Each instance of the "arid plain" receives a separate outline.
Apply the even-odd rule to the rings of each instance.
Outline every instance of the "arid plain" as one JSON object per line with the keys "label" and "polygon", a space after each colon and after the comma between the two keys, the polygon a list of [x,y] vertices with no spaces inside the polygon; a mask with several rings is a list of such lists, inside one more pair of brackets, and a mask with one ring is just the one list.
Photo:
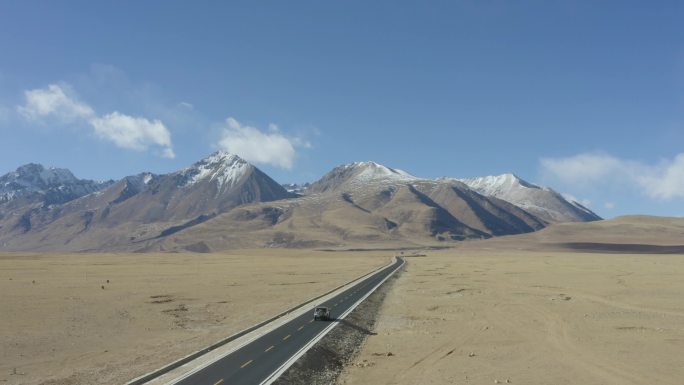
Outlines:
{"label": "arid plain", "polygon": [[391,253],[383,252],[358,254],[313,252],[297,250],[259,250],[209,254],[44,254],[8,253],[0,256],[0,384],[119,384],[166,364],[338,286],[389,262]]}
{"label": "arid plain", "polygon": [[374,332],[338,382],[342,384],[539,384],[683,384],[684,378],[684,254],[658,254],[594,253],[565,250],[560,245],[601,241],[619,245],[619,250],[638,244],[676,245],[684,243],[684,219],[644,217],[626,217],[597,223],[556,225],[536,233],[476,242],[466,242],[456,249],[428,252],[426,257],[408,258],[409,263],[384,302]]}
{"label": "arid plain", "polygon": [[[594,223],[556,225],[532,234],[458,243],[451,249],[419,251],[422,256],[410,257],[413,251],[403,251],[409,262],[386,296],[373,331],[338,380],[339,384],[479,384],[497,383],[540,384],[681,384],[684,376],[684,254],[627,254],[634,245],[681,245],[684,238],[684,220],[673,218],[627,217]],[[8,253],[0,255],[0,384],[103,384],[122,383],[269,317],[387,263],[394,251],[339,251],[268,249],[204,254],[173,253],[153,254],[48,254]],[[599,243],[614,245],[614,251],[601,253],[572,249],[573,245]]]}

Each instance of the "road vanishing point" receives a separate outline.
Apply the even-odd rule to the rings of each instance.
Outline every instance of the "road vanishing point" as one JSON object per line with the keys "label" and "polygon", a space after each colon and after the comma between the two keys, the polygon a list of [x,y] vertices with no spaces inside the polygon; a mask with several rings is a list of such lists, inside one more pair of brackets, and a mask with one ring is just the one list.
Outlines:
{"label": "road vanishing point", "polygon": [[331,311],[331,321],[313,321],[313,305],[311,310],[267,333],[211,363],[197,368],[169,383],[178,385],[264,385],[272,383],[300,357],[328,332],[337,325],[357,306],[405,263],[403,258],[397,257],[393,263],[350,287],[334,297],[316,304],[316,306],[328,306]]}

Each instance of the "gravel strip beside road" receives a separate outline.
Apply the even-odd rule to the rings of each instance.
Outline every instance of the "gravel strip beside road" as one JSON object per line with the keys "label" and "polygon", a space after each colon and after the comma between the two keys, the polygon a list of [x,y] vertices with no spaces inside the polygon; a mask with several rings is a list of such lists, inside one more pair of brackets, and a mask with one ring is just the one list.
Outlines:
{"label": "gravel strip beside road", "polygon": [[345,366],[354,364],[363,366],[363,363],[354,363],[355,358],[366,338],[375,334],[373,328],[381,306],[387,294],[392,288],[399,274],[405,269],[405,265],[391,277],[344,319],[331,321],[341,323],[306,353],[277,380],[273,385],[284,385],[299,384],[322,385],[334,384]]}

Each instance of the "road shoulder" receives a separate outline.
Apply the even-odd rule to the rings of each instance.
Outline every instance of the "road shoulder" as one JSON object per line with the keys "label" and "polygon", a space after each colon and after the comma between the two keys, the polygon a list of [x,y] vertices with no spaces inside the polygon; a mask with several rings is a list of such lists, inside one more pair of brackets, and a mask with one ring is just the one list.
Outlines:
{"label": "road shoulder", "polygon": [[377,316],[385,298],[392,289],[395,282],[405,267],[404,265],[386,281],[344,319],[331,321],[340,323],[333,329],[298,360],[272,384],[277,385],[284,385],[298,383],[304,383],[314,385],[327,385],[335,382],[346,366],[352,365],[365,340],[370,336],[376,335],[373,331]]}

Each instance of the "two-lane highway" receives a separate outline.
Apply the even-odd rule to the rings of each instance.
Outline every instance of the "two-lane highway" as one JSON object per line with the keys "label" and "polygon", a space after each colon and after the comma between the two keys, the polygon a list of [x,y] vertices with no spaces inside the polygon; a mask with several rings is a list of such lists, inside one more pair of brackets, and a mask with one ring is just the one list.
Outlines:
{"label": "two-lane highway", "polygon": [[298,357],[333,327],[347,314],[404,264],[403,258],[397,258],[393,264],[379,271],[328,300],[317,304],[330,307],[333,321],[313,321],[313,305],[311,310],[258,338],[227,355],[206,366],[198,368],[170,383],[181,385],[216,385],[267,384],[271,382]]}

